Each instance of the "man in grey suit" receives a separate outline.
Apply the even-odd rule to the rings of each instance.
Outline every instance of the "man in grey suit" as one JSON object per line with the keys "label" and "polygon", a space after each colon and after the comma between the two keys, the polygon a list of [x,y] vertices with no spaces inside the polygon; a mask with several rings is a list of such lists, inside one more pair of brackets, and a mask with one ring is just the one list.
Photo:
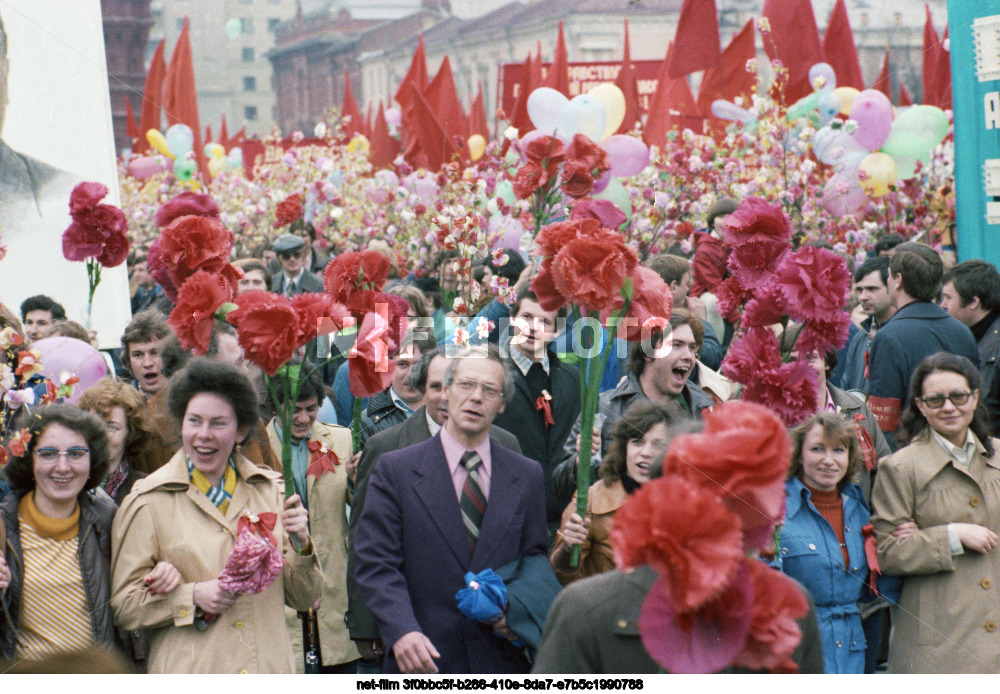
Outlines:
{"label": "man in grey suit", "polygon": [[321,278],[305,268],[303,255],[304,242],[301,237],[293,234],[284,234],[275,241],[272,247],[276,254],[282,269],[281,273],[276,273],[272,276],[270,290],[290,298],[301,293],[314,292],[324,292],[324,286]]}
{"label": "man in grey suit", "polygon": [[[448,363],[444,346],[425,353],[413,367],[410,376],[410,386],[424,393],[424,405],[406,420],[389,429],[377,433],[366,441],[357,470],[349,525],[348,582],[348,609],[346,618],[351,638],[355,641],[364,660],[370,663],[377,661],[384,653],[377,626],[362,597],[355,578],[353,537],[363,507],[368,479],[380,454],[401,449],[426,440],[437,434],[447,419],[448,409],[443,382]],[[521,452],[517,438],[507,431],[496,426],[491,426],[489,437],[494,442],[517,453]]]}

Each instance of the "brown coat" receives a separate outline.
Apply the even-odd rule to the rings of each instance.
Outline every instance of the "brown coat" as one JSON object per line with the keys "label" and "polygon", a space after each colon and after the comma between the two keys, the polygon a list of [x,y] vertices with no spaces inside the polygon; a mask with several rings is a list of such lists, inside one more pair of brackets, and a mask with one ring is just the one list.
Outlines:
{"label": "brown coat", "polygon": [[[125,629],[150,629],[149,673],[294,673],[293,653],[285,626],[285,603],[297,610],[308,610],[320,596],[323,575],[315,553],[305,556],[296,555],[279,519],[284,500],[277,473],[257,467],[243,456],[235,455],[238,483],[225,515],[190,483],[185,456],[181,450],[161,469],[135,485],[114,520],[112,535],[112,607],[117,625]],[[194,583],[216,579],[225,566],[235,540],[238,519],[244,512],[280,514],[274,532],[286,564],[274,584],[258,595],[245,595],[202,632],[195,627]],[[150,596],[143,585],[143,577],[160,561],[168,561],[181,572],[182,584],[168,595]]]}
{"label": "brown coat", "polygon": [[[311,475],[307,476],[307,495],[310,532],[324,575],[321,603],[318,614],[322,666],[332,666],[357,660],[361,656],[348,633],[345,617],[347,609],[347,554],[348,520],[346,509],[349,499],[347,477],[345,467],[352,454],[351,429],[314,422],[309,440],[322,442],[332,449],[342,464],[317,478]],[[299,619],[289,614],[288,625],[297,664],[302,663],[302,629]],[[280,458],[281,442],[273,421],[266,428],[272,448]]]}
{"label": "brown coat", "polygon": [[[903,575],[901,596],[897,607],[893,607],[888,671],[900,673],[982,673],[1000,670],[1000,549],[982,555],[966,548],[962,554],[952,556],[947,531],[948,523],[974,523],[995,530],[1000,529],[1000,453],[987,460],[984,448],[980,444],[967,473],[953,464],[944,450],[928,434],[881,461],[872,494],[873,522],[875,526],[879,564],[883,573]],[[899,540],[890,535],[897,525],[913,518],[920,530]],[[994,449],[1000,449],[1000,440],[993,439]]]}
{"label": "brown coat", "polygon": [[[137,471],[149,474],[164,466],[182,446],[181,431],[179,425],[169,412],[167,406],[168,388],[164,388],[147,401],[147,412],[158,436],[149,439],[135,461],[129,461]],[[262,420],[258,422],[240,448],[240,453],[258,466],[281,472],[280,455],[276,456],[270,446]]]}
{"label": "brown coat", "polygon": [[[564,573],[557,568],[555,560],[551,562],[558,579],[564,586],[580,578],[610,571],[615,568],[610,537],[613,517],[618,508],[623,504],[627,496],[620,479],[608,487],[602,480],[595,483],[589,488],[587,499],[587,515],[592,517],[588,537],[581,546],[579,569],[571,573]],[[577,496],[574,492],[573,499],[562,514],[562,527],[564,527],[572,514],[576,513]],[[561,528],[557,533],[556,543],[550,556],[552,561],[565,544]]]}

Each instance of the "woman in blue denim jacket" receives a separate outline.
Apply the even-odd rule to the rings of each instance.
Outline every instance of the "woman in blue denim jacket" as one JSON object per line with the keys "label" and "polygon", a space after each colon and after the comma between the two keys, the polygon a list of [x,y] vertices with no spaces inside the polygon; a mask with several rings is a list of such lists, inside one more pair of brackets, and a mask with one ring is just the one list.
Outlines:
{"label": "woman in blue denim jacket", "polygon": [[[791,430],[793,453],[789,479],[786,483],[786,516],[780,538],[780,548],[774,563],[778,568],[804,585],[810,592],[815,602],[824,652],[826,673],[865,673],[866,638],[862,625],[862,609],[879,598],[869,588],[870,569],[866,557],[864,527],[869,525],[870,514],[859,485],[850,482],[862,467],[854,428],[836,413],[820,412]],[[899,578],[880,576],[877,583],[878,592],[891,601],[898,597]]]}

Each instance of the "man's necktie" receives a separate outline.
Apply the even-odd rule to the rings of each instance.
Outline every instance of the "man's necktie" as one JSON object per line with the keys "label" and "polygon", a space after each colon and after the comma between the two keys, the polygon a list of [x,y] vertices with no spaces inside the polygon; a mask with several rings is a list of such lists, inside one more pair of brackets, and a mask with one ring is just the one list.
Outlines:
{"label": "man's necktie", "polygon": [[469,472],[462,491],[460,506],[470,551],[474,550],[485,511],[487,502],[481,486],[479,471],[483,461],[477,452],[467,451],[460,460],[463,467]]}

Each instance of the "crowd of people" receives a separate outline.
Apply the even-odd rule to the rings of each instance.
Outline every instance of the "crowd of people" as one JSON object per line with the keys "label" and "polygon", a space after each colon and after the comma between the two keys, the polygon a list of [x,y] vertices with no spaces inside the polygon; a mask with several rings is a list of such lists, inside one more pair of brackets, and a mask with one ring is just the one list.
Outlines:
{"label": "crowd of people", "polygon": [[[166,319],[171,307],[140,249],[130,259],[133,316],[121,337],[121,349],[105,351],[112,373],[77,396],[47,405],[5,397],[0,400],[0,433],[10,458],[0,473],[0,591],[0,658],[43,663],[92,648],[111,650],[120,671],[159,673],[614,673],[658,672],[638,637],[638,611],[657,574],[649,567],[626,573],[616,568],[612,532],[616,513],[631,495],[655,478],[675,435],[698,430],[703,413],[741,394],[718,370],[739,323],[717,313],[714,291],[726,273],[719,261],[718,222],[736,203],[721,200],[696,236],[692,258],[677,250],[645,260],[674,293],[669,326],[632,343],[611,339],[592,438],[586,513],[577,504],[581,435],[581,391],[572,324],[564,309],[547,312],[529,288],[536,266],[513,251],[504,266],[481,261],[472,270],[484,298],[469,310],[497,324],[483,344],[460,348],[453,339],[460,318],[448,310],[456,289],[453,253],[443,252],[427,277],[392,276],[388,290],[407,302],[411,327],[399,347],[390,387],[362,401],[360,449],[355,450],[350,429],[355,405],[346,365],[351,346],[336,335],[314,339],[295,359],[302,375],[291,418],[293,494],[287,498],[281,472],[283,390],[272,403],[259,369],[245,359],[234,327],[216,320],[207,354],[195,357],[179,343]],[[850,339],[840,350],[799,355],[794,348],[802,326],[777,326],[782,346],[816,370],[818,410],[792,429],[783,526],[762,561],[795,579],[811,603],[793,659],[801,672],[992,672],[1000,669],[1000,603],[990,597],[1000,585],[1000,467],[991,433],[1000,422],[1000,381],[993,371],[1000,347],[1000,272],[976,259],[947,268],[933,248],[889,235],[853,271]],[[326,257],[302,222],[251,257],[237,259],[240,292],[264,288],[285,296],[322,291]],[[43,379],[14,373],[18,352],[53,334],[96,343],[96,336],[67,318],[56,297],[37,296],[0,310],[0,327],[10,337],[0,359],[7,368],[0,394],[18,387],[47,392]],[[257,592],[238,592],[223,578],[233,547],[248,523],[268,538],[274,551],[273,582]],[[489,618],[468,617],[455,602],[469,575],[491,569],[504,580],[507,602]],[[505,276],[517,297],[510,307],[490,296],[490,279]]]}

